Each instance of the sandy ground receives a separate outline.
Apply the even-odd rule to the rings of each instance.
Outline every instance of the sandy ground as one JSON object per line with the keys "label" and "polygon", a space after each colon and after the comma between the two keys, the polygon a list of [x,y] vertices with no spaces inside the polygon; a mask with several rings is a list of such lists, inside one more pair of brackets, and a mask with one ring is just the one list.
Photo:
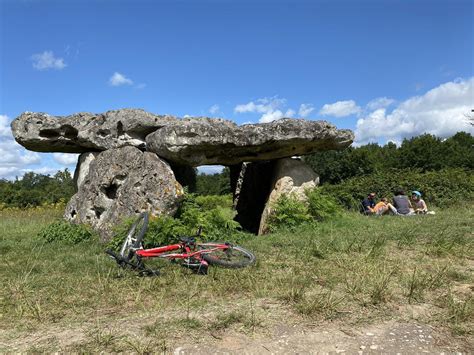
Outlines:
{"label": "sandy ground", "polygon": [[[322,353],[346,353],[351,354],[394,353],[410,354],[417,353],[470,353],[474,351],[473,344],[465,339],[450,337],[449,332],[414,322],[390,321],[363,326],[347,326],[343,324],[324,323],[320,324],[299,324],[292,321],[291,324],[281,322],[274,324],[270,327],[258,328],[251,332],[232,328],[218,333],[207,332],[199,337],[187,337],[182,334],[167,344],[165,352],[178,355],[195,354],[295,354]],[[16,352],[29,350],[52,351],[67,351],[72,345],[75,351],[79,350],[82,344],[90,340],[93,324],[66,328],[47,327],[30,332],[6,331],[0,337],[0,352]],[[133,318],[114,321],[114,332],[120,332],[119,326],[126,324],[126,335],[139,338],[143,333],[143,325],[146,319]],[[163,352],[155,347],[144,352]],[[96,350],[101,352],[101,346],[97,343]],[[115,337],[119,342],[120,336]]]}

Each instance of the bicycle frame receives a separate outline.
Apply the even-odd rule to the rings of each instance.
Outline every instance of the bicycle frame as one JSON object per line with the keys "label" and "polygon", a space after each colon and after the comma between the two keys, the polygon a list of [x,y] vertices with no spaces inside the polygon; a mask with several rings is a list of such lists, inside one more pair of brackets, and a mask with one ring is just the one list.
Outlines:
{"label": "bicycle frame", "polygon": [[[156,257],[168,259],[184,259],[192,257],[196,259],[201,260],[201,254],[211,253],[217,250],[225,250],[229,248],[229,245],[225,244],[218,244],[216,243],[214,248],[194,251],[185,243],[177,243],[177,244],[147,249],[138,249],[134,252],[139,256],[145,258],[151,258]],[[168,252],[181,249],[182,253],[164,254],[164,253]]]}

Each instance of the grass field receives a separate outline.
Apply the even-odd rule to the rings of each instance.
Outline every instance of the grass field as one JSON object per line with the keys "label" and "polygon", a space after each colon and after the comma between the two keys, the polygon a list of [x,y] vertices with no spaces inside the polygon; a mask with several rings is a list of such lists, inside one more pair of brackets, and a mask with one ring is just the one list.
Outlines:
{"label": "grass field", "polygon": [[140,353],[170,351],[184,339],[200,342],[218,339],[228,331],[258,336],[276,324],[284,323],[325,324],[342,324],[346,327],[377,323],[389,319],[399,321],[413,320],[440,329],[454,339],[460,350],[471,350],[474,322],[474,266],[473,205],[438,211],[436,215],[405,218],[387,216],[379,218],[347,214],[335,220],[263,237],[248,236],[239,243],[256,253],[258,261],[254,267],[238,270],[210,268],[208,276],[199,276],[172,264],[159,264],[163,274],[158,277],[140,277],[119,269],[103,252],[104,247],[97,242],[72,246],[43,242],[35,236],[41,228],[60,217],[61,210],[0,211],[0,268],[1,286],[0,351],[15,350],[42,351],[128,351]]}

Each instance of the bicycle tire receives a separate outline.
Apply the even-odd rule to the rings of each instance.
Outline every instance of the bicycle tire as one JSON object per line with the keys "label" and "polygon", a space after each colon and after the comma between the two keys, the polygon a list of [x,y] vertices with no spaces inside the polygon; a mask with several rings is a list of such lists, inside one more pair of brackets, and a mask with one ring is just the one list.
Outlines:
{"label": "bicycle tire", "polygon": [[[234,245],[229,245],[229,248],[225,251],[221,249],[215,251],[208,254],[202,254],[202,258],[211,265],[216,265],[227,268],[241,268],[249,266],[255,263],[256,259],[255,255],[248,250],[242,247]],[[197,245],[201,249],[209,249],[213,247],[217,244],[225,244],[223,243],[210,242],[208,243],[202,243]]]}
{"label": "bicycle tire", "polygon": [[147,230],[149,217],[147,212],[142,212],[139,216],[136,221],[132,224],[122,245],[119,254],[127,263],[135,256],[134,249],[140,248],[142,246],[143,240]]}

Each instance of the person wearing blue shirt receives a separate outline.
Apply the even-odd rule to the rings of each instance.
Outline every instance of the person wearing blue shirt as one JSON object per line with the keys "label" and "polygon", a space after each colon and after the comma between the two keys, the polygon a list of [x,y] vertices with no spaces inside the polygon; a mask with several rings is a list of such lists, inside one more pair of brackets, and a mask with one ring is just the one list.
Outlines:
{"label": "person wearing blue shirt", "polygon": [[370,192],[367,197],[362,201],[362,205],[364,210],[364,214],[374,214],[375,212],[374,208],[376,203],[375,202],[375,198],[376,194],[374,192]]}

